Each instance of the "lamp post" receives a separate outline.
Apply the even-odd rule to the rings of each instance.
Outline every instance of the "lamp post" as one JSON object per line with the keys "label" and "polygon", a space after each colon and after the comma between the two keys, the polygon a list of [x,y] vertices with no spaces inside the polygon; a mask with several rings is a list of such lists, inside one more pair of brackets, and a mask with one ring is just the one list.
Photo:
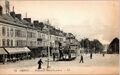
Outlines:
{"label": "lamp post", "polygon": [[[50,68],[50,35],[49,28],[47,28],[48,38],[48,46],[47,51],[48,49],[47,53],[48,52],[47,64],[47,68]],[[49,20],[47,22],[48,25],[50,25]]]}
{"label": "lamp post", "polygon": [[48,31],[48,53],[47,64],[47,68],[50,68],[50,61],[49,63],[50,59],[50,35]]}

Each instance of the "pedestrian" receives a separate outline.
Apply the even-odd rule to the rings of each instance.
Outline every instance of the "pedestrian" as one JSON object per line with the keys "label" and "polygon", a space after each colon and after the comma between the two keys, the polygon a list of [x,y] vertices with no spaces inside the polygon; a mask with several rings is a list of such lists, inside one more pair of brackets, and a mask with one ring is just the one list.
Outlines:
{"label": "pedestrian", "polygon": [[103,52],[103,58],[105,54]]}
{"label": "pedestrian", "polygon": [[80,62],[84,63],[82,54],[81,56],[79,64],[80,63],[82,63]]}
{"label": "pedestrian", "polygon": [[55,53],[53,53],[53,61],[55,61]]}
{"label": "pedestrian", "polygon": [[92,59],[92,52],[90,55],[90,59]]}
{"label": "pedestrian", "polygon": [[38,69],[41,69],[41,66],[43,63],[41,59],[38,61]]}
{"label": "pedestrian", "polygon": [[63,54],[62,50],[59,50],[59,55],[60,53],[59,59],[62,59],[63,58]]}

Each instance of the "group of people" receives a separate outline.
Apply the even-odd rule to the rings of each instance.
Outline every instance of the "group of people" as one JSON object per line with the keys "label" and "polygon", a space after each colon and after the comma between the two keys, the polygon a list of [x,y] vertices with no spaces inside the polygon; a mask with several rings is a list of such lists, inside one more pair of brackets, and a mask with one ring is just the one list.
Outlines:
{"label": "group of people", "polygon": [[[84,60],[83,55],[81,55],[80,60],[79,64],[80,63],[82,63],[80,62],[84,63]],[[90,53],[90,59],[92,59],[92,53]]]}
{"label": "group of people", "polygon": [[[82,63],[80,62],[84,63],[84,60],[83,55],[81,55],[80,60],[79,64],[80,63]],[[90,53],[90,59],[92,59],[93,55],[94,54]],[[105,56],[104,52],[103,54],[103,58]]]}
{"label": "group of people", "polygon": [[58,52],[54,52],[53,55],[53,61],[55,61],[63,58],[64,54],[63,56],[63,51],[59,50]]}

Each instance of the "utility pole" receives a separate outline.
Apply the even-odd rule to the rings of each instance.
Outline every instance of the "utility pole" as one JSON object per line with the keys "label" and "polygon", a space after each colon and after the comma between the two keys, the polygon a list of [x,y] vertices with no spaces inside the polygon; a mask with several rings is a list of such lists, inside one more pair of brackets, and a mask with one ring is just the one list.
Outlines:
{"label": "utility pole", "polygon": [[[50,68],[50,35],[49,28],[47,28],[48,36],[48,53],[47,64],[47,68]],[[48,25],[50,25],[49,22]]]}
{"label": "utility pole", "polygon": [[[50,39],[48,38],[48,53],[47,64],[47,68],[50,68],[50,41],[49,43]],[[48,33],[48,37],[50,36]]]}

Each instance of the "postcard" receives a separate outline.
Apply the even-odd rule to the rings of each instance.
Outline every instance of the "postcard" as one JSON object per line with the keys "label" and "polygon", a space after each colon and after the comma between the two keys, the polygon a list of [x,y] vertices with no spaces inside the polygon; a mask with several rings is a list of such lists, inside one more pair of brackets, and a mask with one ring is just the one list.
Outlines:
{"label": "postcard", "polygon": [[50,75],[54,74],[63,75],[67,74],[68,75],[105,75],[119,75],[119,0],[0,0],[0,75],[13,74],[38,74],[42,75],[45,74]]}

